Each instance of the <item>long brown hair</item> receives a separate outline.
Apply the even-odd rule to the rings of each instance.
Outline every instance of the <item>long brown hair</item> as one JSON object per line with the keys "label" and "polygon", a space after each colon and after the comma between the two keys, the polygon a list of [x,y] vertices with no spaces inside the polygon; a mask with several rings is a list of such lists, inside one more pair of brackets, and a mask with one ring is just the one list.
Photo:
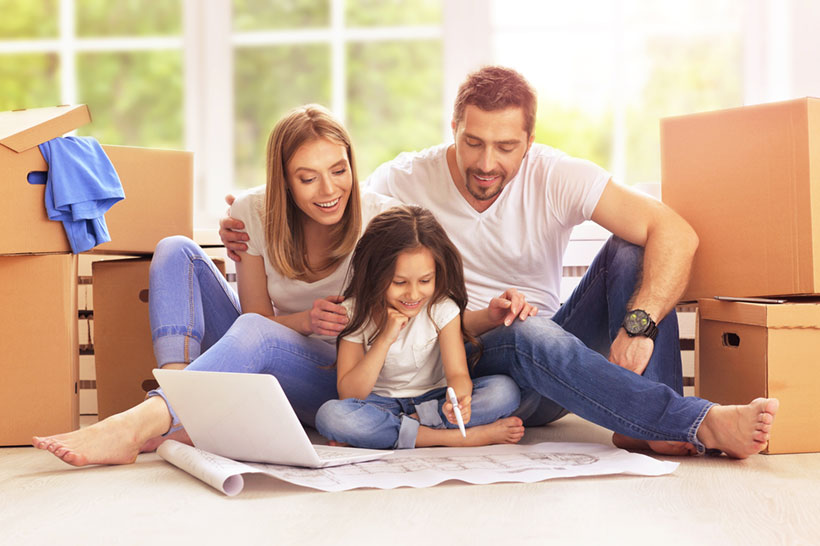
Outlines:
{"label": "long brown hair", "polygon": [[481,343],[465,330],[463,321],[468,299],[464,278],[461,255],[431,212],[419,206],[397,206],[382,212],[371,220],[355,248],[350,265],[349,273],[350,281],[343,294],[345,298],[355,298],[350,320],[337,339],[337,349],[341,339],[363,327],[370,320],[375,326],[374,338],[382,331],[388,321],[386,293],[392,281],[398,257],[401,253],[424,247],[430,251],[435,263],[435,288],[426,312],[430,315],[432,305],[449,297],[458,305],[463,339],[479,348],[470,359],[471,366],[477,361],[481,352]]}
{"label": "long brown hair", "polygon": [[[316,271],[326,269],[338,263],[352,251],[361,230],[361,207],[356,168],[351,140],[343,125],[324,107],[313,103],[293,109],[277,123],[269,137],[267,147],[267,173],[266,202],[263,217],[265,229],[265,241],[269,259],[273,267],[286,278],[301,279]],[[327,261],[318,268],[311,268],[308,262],[302,223],[303,214],[287,190],[287,164],[296,151],[304,144],[321,138],[325,138],[345,146],[352,176],[352,188],[342,219],[332,227],[333,244]]]}

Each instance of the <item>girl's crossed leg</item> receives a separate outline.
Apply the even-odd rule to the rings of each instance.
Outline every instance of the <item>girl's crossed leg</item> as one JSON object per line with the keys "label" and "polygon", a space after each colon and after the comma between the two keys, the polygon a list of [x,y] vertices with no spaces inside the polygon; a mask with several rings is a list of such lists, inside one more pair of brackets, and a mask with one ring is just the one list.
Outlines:
{"label": "girl's crossed leg", "polygon": [[395,449],[434,446],[475,446],[502,443],[517,443],[525,432],[520,418],[510,416],[520,404],[520,389],[508,376],[496,375],[475,379],[471,405],[471,420],[466,425],[466,438],[462,437],[457,425],[448,422],[442,410],[446,397],[446,388],[435,389],[415,398],[390,398],[372,394],[363,400],[353,398],[327,401],[318,411],[316,417],[316,429],[325,437],[334,442],[375,449]]}

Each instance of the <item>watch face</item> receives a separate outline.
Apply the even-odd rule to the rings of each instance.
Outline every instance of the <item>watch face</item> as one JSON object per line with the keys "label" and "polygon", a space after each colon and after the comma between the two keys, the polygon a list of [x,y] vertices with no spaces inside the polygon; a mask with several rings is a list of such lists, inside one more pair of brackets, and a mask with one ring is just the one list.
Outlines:
{"label": "watch face", "polygon": [[650,319],[647,313],[639,309],[628,312],[624,321],[624,327],[628,333],[635,334],[639,334],[645,331],[649,324]]}

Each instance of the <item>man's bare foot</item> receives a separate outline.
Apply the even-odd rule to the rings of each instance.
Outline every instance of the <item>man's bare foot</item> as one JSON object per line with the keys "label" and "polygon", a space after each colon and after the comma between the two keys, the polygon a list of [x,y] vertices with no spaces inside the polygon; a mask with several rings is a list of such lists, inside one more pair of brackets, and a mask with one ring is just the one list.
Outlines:
{"label": "man's bare foot", "polygon": [[525,431],[522,420],[517,417],[508,417],[489,424],[466,428],[466,438],[461,436],[461,432],[457,429],[434,429],[423,426],[419,427],[416,443],[416,447],[441,446],[459,447],[472,446],[481,446],[495,444],[509,443],[513,444],[519,442],[523,436]]}
{"label": "man's bare foot", "polygon": [[150,439],[146,442],[143,445],[140,449],[140,453],[154,452],[165,440],[175,440],[185,444],[193,446],[193,443],[185,429],[181,428],[165,436],[158,436]]}
{"label": "man's bare foot", "polygon": [[724,406],[716,405],[710,408],[697,433],[698,438],[707,448],[720,450],[724,452],[730,457],[742,459],[758,453],[765,448],[768,441],[776,413],[779,407],[779,401],[774,398],[758,398],[746,405],[734,405]]}
{"label": "man's bare foot", "polygon": [[89,427],[68,433],[45,437],[34,437],[31,442],[34,447],[51,452],[66,463],[76,466],[83,466],[93,464],[128,464],[133,463],[146,441],[167,431],[170,424],[170,415],[163,399],[159,397],[151,397],[139,405],[124,412],[110,417]]}
{"label": "man's bare foot", "polygon": [[632,438],[619,433],[613,433],[612,441],[615,446],[629,451],[644,450],[650,450],[659,454],[671,456],[678,456],[697,455],[697,450],[694,445],[688,442],[668,441],[649,441]]}

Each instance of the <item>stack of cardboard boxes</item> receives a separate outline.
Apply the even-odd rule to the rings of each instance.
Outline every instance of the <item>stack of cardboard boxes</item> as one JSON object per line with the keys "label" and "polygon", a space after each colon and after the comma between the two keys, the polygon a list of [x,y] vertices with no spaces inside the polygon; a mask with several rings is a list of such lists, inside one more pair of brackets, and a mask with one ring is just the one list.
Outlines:
{"label": "stack of cardboard boxes", "polygon": [[[781,403],[767,451],[771,453],[820,452],[820,408],[815,400],[820,393],[820,163],[820,99],[803,99],[664,119],[661,123],[662,198],[691,224],[701,238],[685,300],[698,300],[698,318],[696,337],[696,395],[724,404],[745,404],[757,397],[777,397]],[[717,301],[714,296],[742,298],[767,298],[769,302]]]}
{"label": "stack of cardboard boxes", "polygon": [[[89,110],[85,105],[34,109],[0,113],[0,241],[0,328],[0,357],[2,376],[0,386],[0,445],[26,445],[33,434],[46,435],[78,428],[79,403],[78,260],[72,253],[61,223],[48,220],[44,203],[45,186],[29,182],[29,173],[49,170],[37,146],[91,121]],[[95,248],[92,252],[125,255],[150,255],[159,239],[174,234],[192,236],[193,155],[188,152],[117,146],[103,146],[119,175],[127,198],[114,205],[105,216],[112,240]],[[145,340],[150,347],[150,330],[132,334]],[[115,344],[124,335],[122,331],[112,333],[108,339]],[[104,299],[122,298],[122,293]],[[96,305],[105,304],[97,298]]]}

